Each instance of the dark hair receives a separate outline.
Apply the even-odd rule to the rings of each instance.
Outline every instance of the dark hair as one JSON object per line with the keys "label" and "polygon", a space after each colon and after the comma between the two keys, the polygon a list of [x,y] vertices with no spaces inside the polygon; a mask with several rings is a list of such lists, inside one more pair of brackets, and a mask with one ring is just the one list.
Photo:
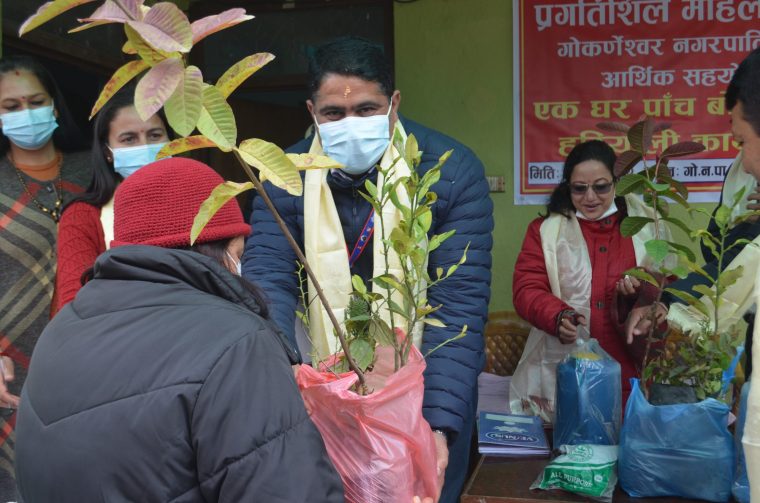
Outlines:
{"label": "dark hair", "polygon": [[[108,161],[107,148],[111,122],[113,121],[119,110],[134,105],[134,99],[135,85],[128,85],[116,92],[98,112],[93,127],[93,136],[91,156],[92,170],[92,179],[86,191],[76,199],[100,207],[106,204],[112,197],[121,178],[114,170],[112,163]],[[157,114],[161,119],[167,132],[169,139],[173,139],[173,133],[169,126],[162,108]]]}
{"label": "dark hair", "polygon": [[319,89],[326,75],[333,74],[358,77],[367,81],[378,83],[382,92],[390,98],[395,90],[391,65],[385,56],[382,47],[363,38],[357,37],[340,37],[317,47],[309,58],[309,90],[312,100]]}
{"label": "dark hair", "polygon": [[725,96],[725,102],[727,110],[732,110],[738,102],[742,102],[743,112],[743,119],[750,123],[755,132],[760,135],[760,47],[750,53],[739,65],[734,74],[727,88]]}
{"label": "dark hair", "polygon": [[[16,55],[0,58],[0,80],[7,73],[22,70],[28,71],[38,79],[45,90],[52,98],[57,115],[58,128],[54,131],[52,138],[55,146],[63,152],[77,151],[86,148],[86,144],[81,133],[71,117],[64,98],[51,74],[36,60],[27,56]],[[10,143],[7,137],[0,131],[0,155],[4,155],[10,149]]]}
{"label": "dark hair", "polygon": [[585,161],[594,160],[601,162],[609,171],[615,181],[613,169],[616,159],[615,151],[606,143],[600,140],[590,140],[577,144],[571,151],[564,162],[562,180],[552,193],[546,208],[547,213],[547,217],[554,212],[569,217],[576,210],[571,200],[569,181],[575,166]]}
{"label": "dark hair", "polygon": [[[234,238],[225,239],[201,243],[197,243],[186,248],[211,258],[218,262],[221,265],[226,268],[230,258],[226,255],[229,244]],[[266,298],[261,289],[251,282],[240,276],[235,276],[241,285],[254,299],[260,308],[259,315],[265,319],[269,318],[268,304]]]}

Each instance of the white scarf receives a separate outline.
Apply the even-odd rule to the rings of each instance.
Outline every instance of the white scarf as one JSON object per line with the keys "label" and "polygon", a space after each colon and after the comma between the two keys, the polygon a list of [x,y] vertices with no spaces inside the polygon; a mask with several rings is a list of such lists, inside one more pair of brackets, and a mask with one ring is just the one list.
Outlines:
{"label": "white scarf", "polygon": [[[338,321],[343,324],[352,289],[348,252],[339,216],[327,180],[327,170],[308,170],[305,175],[304,186],[304,246],[306,258],[317,278]],[[309,316],[309,330],[314,356],[319,360],[340,350],[339,342],[326,311],[316,294],[315,288],[309,279],[308,288]],[[381,237],[389,235],[391,230],[398,225],[402,215],[389,200],[382,208],[382,221],[378,214],[374,218],[373,259],[373,276],[385,275],[385,255]],[[393,180],[410,175],[410,169],[391,143],[379,163],[385,171],[393,165],[389,178]],[[398,255],[391,249],[388,254],[389,273],[399,278],[403,277]],[[324,155],[319,140],[316,135],[309,153]],[[398,196],[401,203],[408,204],[408,196],[403,186],[399,185]],[[390,325],[390,313],[385,305],[380,311],[380,317]],[[421,339],[421,326],[417,326],[413,335],[415,343],[418,347]],[[406,140],[406,134],[400,121],[396,121],[395,131]],[[377,184],[379,188],[383,183],[383,176],[379,173]],[[402,305],[401,297],[394,296],[394,301]],[[380,291],[373,285],[373,291]],[[400,157],[394,165],[393,160]],[[384,234],[383,223],[387,230]]]}
{"label": "white scarf", "polygon": [[[542,249],[552,293],[585,317],[589,327],[591,320],[590,300],[591,296],[592,267],[586,243],[577,219],[574,215],[569,218],[558,214],[552,214],[543,222],[540,229]],[[562,344],[559,338],[533,327],[531,331],[519,363],[511,380],[510,393],[510,408],[513,413],[538,415],[548,422],[553,422],[556,384],[556,368],[559,362],[576,348],[575,344]],[[648,224],[632,237],[637,265],[644,266],[650,263],[645,250],[645,242],[655,238],[654,224]],[[629,215],[653,217],[653,211],[632,194],[625,197]],[[671,240],[668,226],[661,226],[661,238]]]}

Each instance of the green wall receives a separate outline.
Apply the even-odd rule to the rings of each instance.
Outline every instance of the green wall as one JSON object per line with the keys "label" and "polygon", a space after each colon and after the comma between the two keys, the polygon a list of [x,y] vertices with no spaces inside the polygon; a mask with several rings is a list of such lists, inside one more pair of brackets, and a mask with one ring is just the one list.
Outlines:
{"label": "green wall", "polygon": [[[512,272],[529,222],[537,216],[542,207],[513,205],[512,9],[512,2],[504,0],[419,0],[409,3],[394,3],[395,59],[397,86],[402,92],[401,111],[410,117],[454,137],[474,150],[486,166],[487,176],[505,176],[506,193],[492,193],[495,220],[491,311],[513,309],[511,294]],[[680,231],[675,231],[679,241],[686,241]],[[674,215],[685,219],[683,212],[676,211]],[[707,220],[701,217],[697,223],[704,226]]]}
{"label": "green wall", "polygon": [[512,2],[503,0],[419,0],[411,3],[394,3],[396,85],[402,94],[401,113],[452,136],[472,148],[484,163],[488,175],[505,177],[506,193],[492,193],[495,218],[491,311],[512,309],[511,288],[513,267],[528,223],[537,216],[540,206],[513,206],[513,180],[512,33]]}

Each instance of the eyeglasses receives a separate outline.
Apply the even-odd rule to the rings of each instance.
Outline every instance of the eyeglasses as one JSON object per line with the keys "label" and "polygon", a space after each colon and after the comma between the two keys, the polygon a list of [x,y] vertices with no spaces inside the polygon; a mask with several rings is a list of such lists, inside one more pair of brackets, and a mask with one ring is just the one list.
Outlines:
{"label": "eyeglasses", "polygon": [[603,182],[601,183],[596,183],[592,185],[585,183],[574,183],[570,184],[570,190],[572,194],[577,195],[585,195],[589,188],[593,189],[593,190],[597,195],[601,195],[609,193],[615,183],[609,182]]}

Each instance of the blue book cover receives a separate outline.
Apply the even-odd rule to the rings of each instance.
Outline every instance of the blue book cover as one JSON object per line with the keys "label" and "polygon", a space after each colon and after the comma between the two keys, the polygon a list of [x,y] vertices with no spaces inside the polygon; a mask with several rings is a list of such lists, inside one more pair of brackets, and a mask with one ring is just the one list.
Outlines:
{"label": "blue book cover", "polygon": [[479,416],[478,429],[479,452],[483,454],[526,455],[548,455],[550,451],[541,418],[536,416],[498,414],[482,411]]}

